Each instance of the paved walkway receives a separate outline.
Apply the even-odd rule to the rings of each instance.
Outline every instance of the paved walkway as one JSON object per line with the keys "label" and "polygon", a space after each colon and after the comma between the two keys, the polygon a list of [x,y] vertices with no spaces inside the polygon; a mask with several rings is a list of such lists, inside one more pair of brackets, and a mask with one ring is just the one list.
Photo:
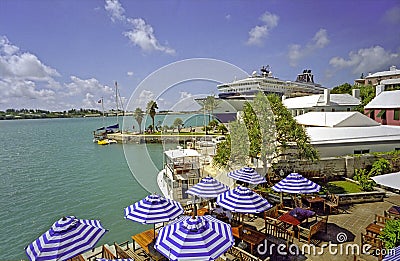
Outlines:
{"label": "paved walkway", "polygon": [[[375,220],[375,214],[384,216],[384,211],[389,209],[392,205],[400,205],[400,195],[389,192],[387,192],[387,196],[383,202],[379,202],[356,204],[345,206],[341,206],[341,210],[339,214],[328,215],[328,232],[325,234],[324,232],[320,232],[316,235],[314,237],[320,240],[320,242],[316,244],[316,255],[312,254],[307,254],[304,256],[296,256],[298,257],[271,259],[272,260],[290,260],[335,261],[354,261],[354,256],[349,249],[350,255],[346,255],[346,246],[350,244],[357,244],[361,248],[361,234],[366,232],[365,228]],[[337,249],[338,254],[332,255],[327,247],[323,249],[320,247],[324,244],[328,245],[328,241],[337,246],[333,245],[332,250]],[[358,257],[366,261],[378,261],[378,258],[373,256],[360,254]],[[258,218],[252,222],[247,222],[259,228],[264,226],[262,219]],[[348,241],[340,241],[345,243],[339,243],[338,238],[338,233],[342,233],[340,240],[346,237]],[[295,243],[301,248],[305,242],[303,240],[300,242],[295,239]],[[339,253],[342,249],[342,254]],[[323,251],[322,256],[320,253]],[[316,243],[312,241],[311,243]]]}
{"label": "paved walkway", "polygon": [[[340,214],[330,215],[328,219],[328,230],[327,234],[320,232],[317,237],[323,240],[316,248],[318,254],[320,253],[322,244],[330,241],[331,242],[336,245],[332,249],[337,251],[336,255],[330,253],[328,248],[323,249],[324,254],[322,255],[316,254],[306,255],[307,259],[299,259],[302,260],[325,261],[354,261],[354,256],[350,250],[347,250],[346,246],[350,244],[359,246],[361,252],[361,233],[366,233],[365,229],[369,224],[373,222],[376,214],[384,216],[384,211],[389,209],[393,205],[400,205],[400,195],[389,192],[387,192],[387,197],[381,202],[366,203],[343,206]],[[377,261],[379,258],[369,255],[361,254],[357,256],[362,260],[371,261]],[[341,244],[338,240],[341,235],[340,241],[341,239],[346,238],[348,239]]]}

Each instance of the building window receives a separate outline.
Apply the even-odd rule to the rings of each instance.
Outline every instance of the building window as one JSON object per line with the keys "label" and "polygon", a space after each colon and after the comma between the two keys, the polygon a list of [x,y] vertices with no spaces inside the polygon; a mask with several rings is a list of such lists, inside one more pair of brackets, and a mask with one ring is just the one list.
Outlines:
{"label": "building window", "polygon": [[381,118],[382,120],[386,120],[386,110],[382,110],[378,113],[377,117]]}
{"label": "building window", "polygon": [[395,109],[394,112],[394,118],[392,119],[396,120],[399,120],[400,116],[400,109]]}
{"label": "building window", "polygon": [[347,111],[350,111],[350,108],[347,108]]}
{"label": "building window", "polygon": [[374,110],[371,110],[369,114],[369,117],[374,120],[375,120],[375,115]]}
{"label": "building window", "polygon": [[400,148],[395,148],[395,151],[400,151]]}
{"label": "building window", "polygon": [[366,154],[370,152],[370,150],[369,149],[365,149],[363,150],[354,150],[354,154]]}

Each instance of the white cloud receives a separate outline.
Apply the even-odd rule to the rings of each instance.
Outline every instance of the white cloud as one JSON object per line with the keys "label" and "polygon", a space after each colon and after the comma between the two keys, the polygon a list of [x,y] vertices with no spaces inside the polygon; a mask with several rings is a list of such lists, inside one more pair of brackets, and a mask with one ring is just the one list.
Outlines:
{"label": "white cloud", "polygon": [[354,74],[358,74],[366,72],[375,71],[384,69],[388,69],[391,65],[400,63],[400,53],[392,53],[379,46],[372,47],[350,52],[347,60],[341,57],[334,57],[330,60],[329,64],[334,67],[340,69],[350,68]]}
{"label": "white cloud", "polygon": [[0,104],[2,108],[15,108],[16,104],[20,106],[27,107],[34,103],[38,107],[54,100],[56,94],[54,90],[58,88],[60,84],[52,77],[57,77],[61,75],[54,69],[41,62],[38,57],[28,52],[21,52],[19,47],[16,46],[11,43],[6,36],[0,36],[0,87],[1,99]]}
{"label": "white cloud", "polygon": [[275,14],[273,14],[269,12],[265,12],[260,18],[261,21],[265,23],[269,28],[273,28],[277,26],[278,24],[279,18],[280,17]]}
{"label": "white cloud", "polygon": [[119,2],[118,0],[106,0],[105,9],[109,14],[113,22],[120,21],[132,26],[128,31],[123,32],[123,35],[129,39],[131,43],[140,48],[146,52],[156,51],[160,51],[169,54],[175,54],[175,50],[165,45],[160,44],[155,36],[153,27],[145,22],[145,20],[141,18],[129,18],[124,15],[125,10]]}
{"label": "white cloud", "polygon": [[296,66],[299,60],[310,55],[315,51],[318,49],[321,49],[328,45],[330,41],[328,37],[327,30],[325,29],[320,29],[306,45],[306,46],[302,47],[301,45],[297,44],[293,44],[289,45],[288,56],[290,65],[292,66]]}
{"label": "white cloud", "polygon": [[60,76],[58,72],[54,69],[50,67],[43,64],[36,56],[32,54],[27,52],[21,53],[18,47],[11,44],[5,36],[0,36],[0,77],[5,78],[15,78],[23,80],[45,81],[49,81],[53,77]]}
{"label": "white cloud", "polygon": [[179,92],[180,94],[180,99],[184,99],[189,98],[194,96],[191,94],[191,93],[183,91]]}
{"label": "white cloud", "polygon": [[106,109],[115,109],[116,107],[115,94],[114,89],[106,85],[101,84],[98,80],[93,78],[87,79],[82,79],[75,76],[70,76],[71,82],[64,84],[64,91],[59,93],[60,96],[68,97],[75,102],[74,108],[78,108],[82,107],[87,108],[100,108],[97,102],[100,98],[103,98],[103,104]]}
{"label": "white cloud", "polygon": [[325,29],[321,29],[314,35],[313,39],[313,43],[310,45],[317,48],[324,48],[328,43],[329,45],[330,40],[328,39],[327,30]]}
{"label": "white cloud", "polygon": [[166,46],[161,45],[156,38],[154,34],[154,30],[151,25],[147,24],[142,18],[137,18],[135,19],[128,19],[129,23],[133,25],[133,29],[123,33],[124,36],[128,37],[133,44],[139,47],[143,50],[147,52],[156,51],[160,51],[169,54],[174,54],[175,50]]}
{"label": "white cloud", "polygon": [[127,74],[127,76],[131,77],[132,76],[135,74],[131,71],[128,71]]}
{"label": "white cloud", "polygon": [[0,109],[15,108],[27,108],[53,110],[64,110],[74,108],[99,108],[97,101],[100,97],[104,96],[105,108],[116,108],[114,89],[105,85],[100,83],[97,79],[81,79],[75,76],[70,76],[70,83],[60,83],[54,78],[60,76],[56,69],[44,64],[38,57],[28,52],[22,52],[19,47],[14,45],[4,36],[0,36]]}
{"label": "white cloud", "polygon": [[126,19],[124,15],[125,11],[121,4],[117,1],[119,0],[106,0],[105,9],[109,14],[111,16],[111,20],[114,22],[119,21],[123,21]]}
{"label": "white cloud", "polygon": [[384,16],[384,20],[388,22],[396,25],[400,24],[400,7],[398,6],[392,8],[388,10],[387,10]]}
{"label": "white cloud", "polygon": [[275,14],[273,14],[269,12],[265,12],[259,19],[261,20],[263,24],[262,25],[258,25],[249,30],[249,37],[247,41],[248,46],[249,45],[262,45],[262,44],[264,40],[268,35],[271,29],[275,28],[278,24],[279,18],[280,17]]}

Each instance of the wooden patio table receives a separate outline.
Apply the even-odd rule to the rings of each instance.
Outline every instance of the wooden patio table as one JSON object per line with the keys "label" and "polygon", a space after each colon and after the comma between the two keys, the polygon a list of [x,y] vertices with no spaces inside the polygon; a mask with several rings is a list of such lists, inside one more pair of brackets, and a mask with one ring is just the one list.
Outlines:
{"label": "wooden patio table", "polygon": [[379,235],[382,231],[382,230],[384,227],[374,223],[369,224],[366,228],[367,235],[368,234],[369,234],[373,236],[375,236]]}
{"label": "wooden patio table", "polygon": [[309,204],[311,210],[312,208],[312,204],[318,203],[322,203],[326,200],[324,198],[317,196],[311,196],[307,197],[304,197],[304,198]]}
{"label": "wooden patio table", "polygon": [[236,227],[232,227],[232,232],[234,236],[240,239],[249,244],[250,244],[250,251],[252,255],[254,247],[255,246],[256,246],[263,242],[266,238],[265,234],[255,230],[250,229],[245,227],[241,232],[240,230],[242,229]]}
{"label": "wooden patio table", "polygon": [[161,260],[166,258],[160,253],[154,249],[150,249],[155,247],[154,246],[154,241],[157,236],[157,231],[154,235],[154,229],[151,229],[132,236],[134,252],[135,250],[135,242],[139,244],[152,259],[157,261]]}
{"label": "wooden patio table", "polygon": [[289,214],[289,212],[288,212],[284,214],[279,217],[278,216],[278,220],[279,220],[286,223],[294,226],[298,226],[301,222],[296,218]]}

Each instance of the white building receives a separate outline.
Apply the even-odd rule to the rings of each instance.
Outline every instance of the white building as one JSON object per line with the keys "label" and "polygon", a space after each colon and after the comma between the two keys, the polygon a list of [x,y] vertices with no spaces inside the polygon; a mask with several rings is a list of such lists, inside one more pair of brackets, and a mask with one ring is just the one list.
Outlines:
{"label": "white building", "polygon": [[328,111],[332,112],[339,111],[351,111],[360,104],[360,97],[358,89],[353,89],[353,95],[345,94],[330,94],[330,89],[325,89],[324,94],[320,94],[291,98],[283,99],[283,104],[291,111],[293,116],[300,115],[309,112],[313,112],[317,111],[322,112]]}
{"label": "white building", "polygon": [[361,79],[356,79],[355,81],[355,85],[370,85],[377,86],[375,85],[386,84],[381,82],[390,79],[399,79],[400,77],[400,70],[394,65],[390,67],[388,71],[381,71],[373,73],[369,73],[365,78]]}
{"label": "white building", "polygon": [[358,112],[311,112],[295,117],[298,123],[306,127],[306,131],[310,138],[312,145],[318,150],[321,157],[328,157],[341,156],[351,154],[361,154],[373,152],[383,152],[396,150],[400,150],[400,127],[394,126],[384,126],[364,115]]}

